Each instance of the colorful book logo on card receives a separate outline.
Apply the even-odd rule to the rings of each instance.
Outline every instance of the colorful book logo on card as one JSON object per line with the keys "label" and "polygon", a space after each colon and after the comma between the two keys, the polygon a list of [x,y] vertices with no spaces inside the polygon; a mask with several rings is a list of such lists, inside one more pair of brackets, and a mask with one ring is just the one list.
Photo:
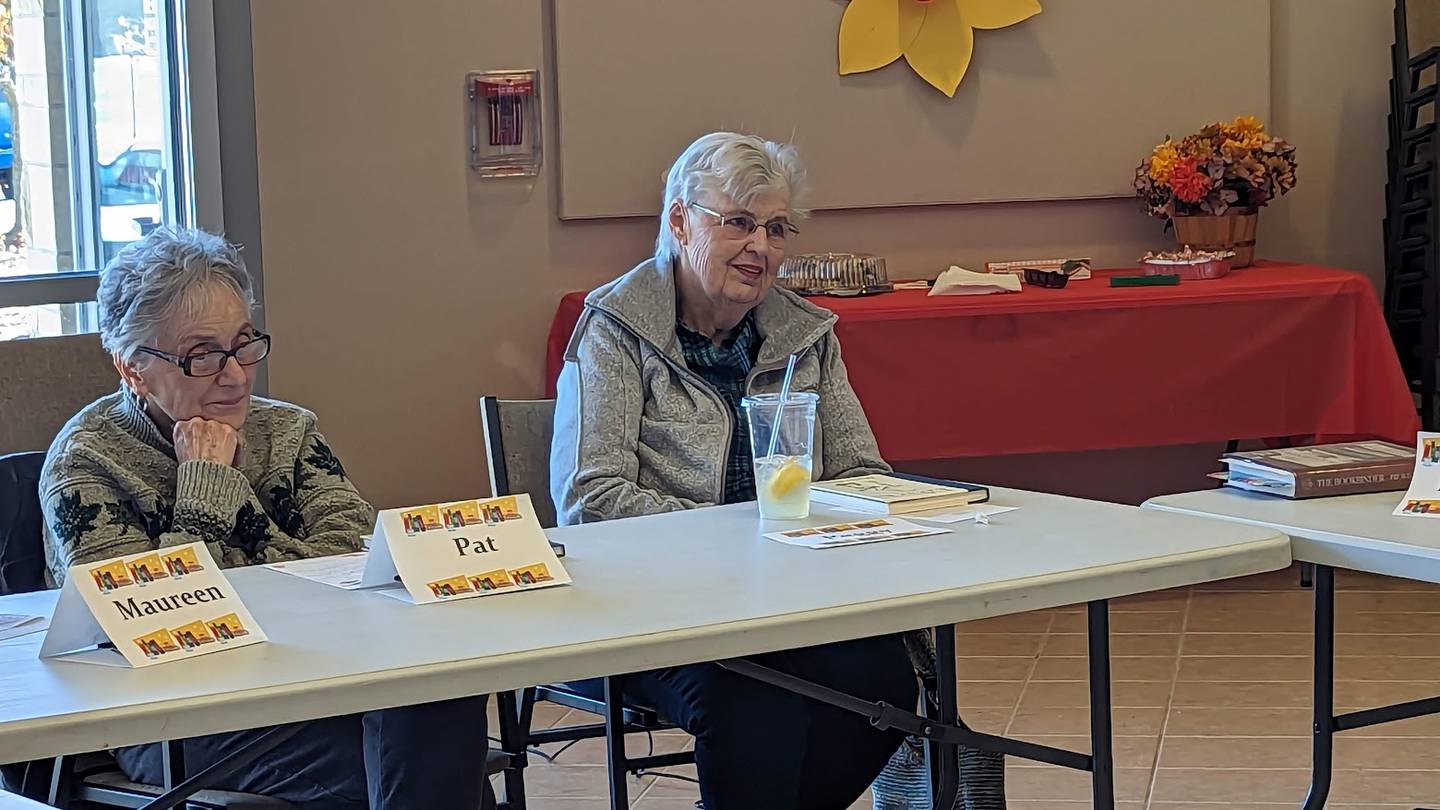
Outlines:
{"label": "colorful book logo on card", "polygon": [[1435,515],[1440,516],[1440,499],[1407,499],[1402,508],[1406,514],[1425,515]]}
{"label": "colorful book logo on card", "polygon": [[237,613],[230,613],[210,622],[208,626],[222,642],[226,642],[242,638],[249,635],[249,631]]}
{"label": "colorful book logo on card", "polygon": [[90,569],[89,573],[100,592],[106,594],[133,585],[134,581],[131,577],[127,566],[121,561],[111,561]]}
{"label": "colorful book logo on card", "polygon": [[41,656],[123,666],[145,666],[265,641],[264,635],[214,561],[204,543],[198,543],[71,567],[67,574],[46,639],[42,645]]}
{"label": "colorful book logo on card", "polygon": [[454,531],[476,526],[494,526],[512,520],[521,520],[523,516],[519,510],[518,502],[515,497],[506,497],[485,501],[473,500],[444,504],[429,505],[401,511],[401,522],[407,537],[434,531]]}
{"label": "colorful book logo on card", "polygon": [[448,601],[566,584],[571,581],[534,515],[528,494],[409,507],[379,513],[361,586],[381,588],[383,593],[418,603]]}
{"label": "colorful book logo on card", "polygon": [[1425,466],[1431,466],[1440,463],[1440,438],[1423,438],[1421,441],[1421,447],[1419,453],[1419,462]]}
{"label": "colorful book logo on card", "polygon": [[107,562],[91,568],[89,574],[103,593],[134,585],[141,587],[163,580],[177,579],[206,569],[196,552],[188,547],[176,547],[130,559]]}
{"label": "colorful book logo on card", "polygon": [[444,599],[464,595],[474,594],[474,589],[470,586],[468,578],[461,576],[454,576],[443,580],[427,583],[427,587],[437,599]]}
{"label": "colorful book logo on card", "polygon": [[550,574],[547,566],[543,564],[535,564],[510,572],[514,580],[521,586],[529,586],[541,584],[553,581],[554,577]]}
{"label": "colorful book logo on card", "polygon": [[506,570],[499,569],[468,577],[472,588],[479,591],[495,591],[515,587],[515,583]]}
{"label": "colorful book logo on card", "polygon": [[443,528],[440,518],[439,508],[435,505],[423,506],[402,513],[404,529],[407,535],[413,535],[423,533],[427,531],[437,531]]}
{"label": "colorful book logo on card", "polygon": [[199,558],[192,548],[186,547],[180,547],[175,549],[167,549],[162,552],[162,561],[167,572],[173,577],[181,577],[205,570],[205,566],[200,562]]}
{"label": "colorful book logo on card", "polygon": [[169,578],[169,574],[162,565],[158,554],[149,554],[137,559],[131,560],[127,564],[134,582],[142,587],[160,580]]}

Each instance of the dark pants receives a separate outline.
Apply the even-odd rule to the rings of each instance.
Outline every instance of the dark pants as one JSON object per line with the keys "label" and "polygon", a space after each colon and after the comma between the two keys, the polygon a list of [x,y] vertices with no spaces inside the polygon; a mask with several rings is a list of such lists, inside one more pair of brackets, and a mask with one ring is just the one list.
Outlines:
{"label": "dark pants", "polygon": [[[486,695],[303,722],[298,734],[214,788],[268,796],[317,810],[447,808],[473,810],[481,806],[487,748]],[[266,731],[261,729],[185,739],[184,743],[185,769],[190,776],[238,751]],[[149,784],[163,783],[161,745],[151,744],[118,749],[113,752],[123,771],[134,781]]]}
{"label": "dark pants", "polygon": [[[700,791],[706,810],[844,810],[860,797],[902,741],[900,733],[876,731],[863,716],[818,702],[706,663],[648,672],[628,677],[623,687],[695,737]],[[888,636],[750,657],[757,663],[869,700],[881,700],[909,710],[917,704],[918,688],[914,672],[899,636]]]}

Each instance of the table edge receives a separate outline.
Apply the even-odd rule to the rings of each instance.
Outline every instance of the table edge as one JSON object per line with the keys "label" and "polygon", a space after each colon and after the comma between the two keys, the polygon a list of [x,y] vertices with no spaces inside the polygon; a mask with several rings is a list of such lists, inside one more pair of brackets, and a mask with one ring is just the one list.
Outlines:
{"label": "table edge", "polygon": [[[1125,596],[1283,569],[1291,564],[1289,539],[1278,532],[1272,536],[1204,550],[1074,570],[1061,575],[1022,578],[963,589],[934,592],[765,619],[587,643],[496,661],[496,656],[390,670],[382,677],[369,673],[246,690],[217,706],[215,696],[179,698],[0,725],[0,761],[17,761],[306,720],[527,687],[533,685],[755,654]],[[623,666],[612,662],[619,648],[631,653]],[[805,633],[803,645],[794,635],[802,627]],[[66,666],[88,666],[77,662],[56,662]]]}

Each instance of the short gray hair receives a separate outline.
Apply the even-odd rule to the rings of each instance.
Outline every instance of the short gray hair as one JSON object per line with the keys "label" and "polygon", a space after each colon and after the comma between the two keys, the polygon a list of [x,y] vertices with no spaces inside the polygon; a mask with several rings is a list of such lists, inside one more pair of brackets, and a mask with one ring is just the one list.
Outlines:
{"label": "short gray hair", "polygon": [[134,358],[137,347],[161,337],[166,325],[196,314],[217,290],[229,290],[249,309],[254,306],[252,283],[237,248],[220,237],[198,229],[163,226],[119,251],[102,272],[97,296],[101,342],[106,350],[127,362]]}
{"label": "short gray hair", "polygon": [[802,219],[806,212],[800,207],[807,189],[805,169],[795,146],[766,140],[760,137],[729,132],[716,132],[702,136],[684,150],[668,171],[656,247],[656,261],[664,265],[679,256],[679,246],[668,222],[669,213],[676,200],[683,204],[696,201],[696,196],[708,192],[722,194],[747,207],[755,197],[767,193],[777,193],[788,197],[792,217]]}

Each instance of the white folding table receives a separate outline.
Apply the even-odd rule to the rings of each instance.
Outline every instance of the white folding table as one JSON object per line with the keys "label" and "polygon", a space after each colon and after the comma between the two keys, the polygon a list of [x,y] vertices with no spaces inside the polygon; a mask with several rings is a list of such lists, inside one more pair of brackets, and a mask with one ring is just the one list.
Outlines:
{"label": "white folding table", "polygon": [[0,790],[0,810],[47,810],[48,806],[2,790]]}
{"label": "white folding table", "polygon": [[[1280,569],[1290,565],[1289,540],[1274,530],[1049,495],[994,489],[993,502],[1021,509],[992,518],[990,525],[957,524],[950,534],[822,551],[784,545],[760,537],[766,531],[853,520],[855,514],[819,510],[805,523],[762,523],[752,503],[552,530],[551,539],[565,544],[572,586],[415,607],[375,593],[345,591],[256,567],[227,572],[271,642],[137,671],[38,658],[39,634],[0,642],[0,763],[215,733],[705,661],[744,666],[743,656],[939,626],[942,702],[940,715],[925,722],[935,740],[948,730],[946,790],[955,790],[953,745],[958,742],[1092,771],[1096,808],[1113,807],[1107,599]],[[986,735],[966,729],[956,714],[952,623],[1083,602],[1089,604],[1093,754],[1084,755]],[[48,614],[54,606],[54,591],[0,598],[0,612]],[[893,707],[873,707],[877,724],[899,719]]]}
{"label": "white folding table", "polygon": [[1336,716],[1334,712],[1334,568],[1340,568],[1428,582],[1440,582],[1440,522],[1417,517],[1398,517],[1391,514],[1403,496],[1398,492],[1302,500],[1285,499],[1224,488],[1153,498],[1144,507],[1174,513],[1227,519],[1254,526],[1272,528],[1291,536],[1293,559],[1314,564],[1314,673],[1312,779],[1304,808],[1322,809],[1329,794],[1333,763],[1334,733],[1440,712],[1440,697],[1369,709]]}

